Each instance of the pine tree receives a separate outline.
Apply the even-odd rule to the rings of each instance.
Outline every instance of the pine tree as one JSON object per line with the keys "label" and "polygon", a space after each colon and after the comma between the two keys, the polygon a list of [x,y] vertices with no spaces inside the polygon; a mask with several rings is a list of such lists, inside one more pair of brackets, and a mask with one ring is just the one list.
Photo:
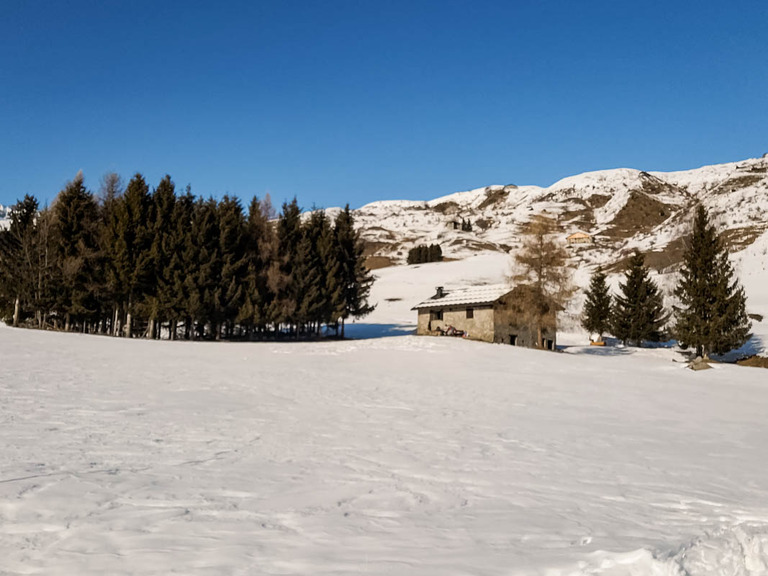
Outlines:
{"label": "pine tree", "polygon": [[625,344],[634,344],[641,347],[644,341],[659,342],[662,337],[662,329],[668,319],[664,310],[662,297],[655,282],[649,277],[649,271],[644,265],[644,257],[642,253],[636,251],[630,259],[628,267],[625,273],[625,281],[620,286],[621,295],[615,296],[611,319],[611,332]]}
{"label": "pine tree", "polygon": [[60,281],[56,306],[65,317],[65,330],[69,330],[73,323],[81,326],[85,332],[85,322],[95,320],[99,312],[97,294],[102,268],[98,264],[98,207],[93,196],[85,187],[82,172],[74,178],[57,197],[53,206],[55,232],[57,241],[57,262],[60,267]]}
{"label": "pine tree", "polygon": [[153,338],[158,337],[163,320],[170,320],[174,315],[172,286],[174,282],[174,270],[171,266],[171,262],[181,249],[174,228],[174,221],[176,201],[175,186],[170,176],[166,174],[152,194],[152,220],[151,224],[152,236],[150,252],[152,263],[154,281],[150,287],[148,297],[148,308],[150,319],[150,324],[147,336]]}
{"label": "pine tree", "polygon": [[188,311],[194,325],[194,336],[199,339],[208,336],[215,338],[219,337],[222,302],[222,287],[220,283],[222,262],[220,250],[220,233],[216,199],[210,198],[206,200],[198,199],[195,205],[189,238],[189,244],[185,252],[185,261],[196,262],[195,273],[187,276],[186,285],[189,296]]}
{"label": "pine tree", "polygon": [[192,322],[189,303],[190,296],[187,279],[196,275],[199,263],[194,257],[194,251],[191,238],[193,233],[192,225],[195,209],[195,199],[188,185],[186,192],[176,198],[172,219],[171,238],[170,243],[173,247],[170,263],[168,268],[163,275],[164,280],[167,284],[163,288],[163,298],[169,311],[170,321],[170,339],[177,339],[177,329],[180,321],[184,321],[184,338],[191,338]]}
{"label": "pine tree", "polygon": [[268,278],[270,288],[274,295],[270,308],[270,318],[276,325],[287,324],[292,330],[296,325],[296,317],[298,300],[297,287],[295,272],[302,235],[301,226],[301,210],[298,205],[296,197],[289,203],[284,203],[276,227],[276,247],[275,258],[271,265]]}
{"label": "pine tree", "polygon": [[230,338],[233,334],[235,321],[244,301],[246,287],[244,283],[248,267],[248,262],[246,253],[248,241],[246,220],[240,201],[236,198],[225,195],[218,204],[219,250],[221,257],[221,277],[219,283],[221,288],[220,307],[217,311],[216,323],[225,325],[225,335]]}
{"label": "pine tree", "polygon": [[263,334],[267,327],[272,296],[268,283],[268,274],[270,266],[274,259],[275,242],[274,229],[270,220],[274,212],[267,194],[263,200],[254,197],[249,206],[247,224],[247,236],[245,286],[243,301],[237,317],[238,323],[244,325],[247,331],[257,330]]}
{"label": "pine tree", "polygon": [[339,255],[341,290],[343,306],[343,311],[341,315],[342,337],[344,337],[344,324],[346,319],[350,317],[362,317],[373,311],[375,307],[367,303],[373,281],[373,275],[365,268],[364,247],[354,226],[354,219],[347,204],[345,209],[339,213],[335,220],[335,232],[337,251]]}
{"label": "pine tree", "polygon": [[10,228],[0,231],[0,297],[3,301],[2,305],[4,318],[11,317],[14,326],[18,326],[24,314],[29,311],[34,290],[36,275],[36,220],[38,216],[38,202],[33,196],[25,195],[24,199],[20,201],[10,210]]}
{"label": "pine tree", "polygon": [[338,319],[344,314],[343,280],[341,276],[341,264],[340,255],[337,249],[335,231],[329,219],[325,218],[323,228],[318,241],[320,254],[323,264],[325,275],[323,288],[325,296],[324,301],[324,308],[321,314],[321,319],[326,325],[333,326],[338,333]]}
{"label": "pine tree", "polygon": [[99,245],[102,258],[103,274],[103,282],[100,292],[100,296],[104,310],[111,310],[108,322],[110,328],[109,332],[116,337],[119,333],[123,301],[123,288],[120,275],[117,268],[120,236],[122,227],[120,216],[122,205],[123,186],[120,177],[114,173],[108,173],[102,179],[99,195]]}
{"label": "pine tree", "polygon": [[608,287],[606,283],[606,276],[599,267],[591,278],[589,288],[585,291],[586,299],[581,323],[585,330],[589,332],[598,334],[598,341],[602,341],[604,333],[608,333],[611,313],[611,298]]}
{"label": "pine tree", "polygon": [[116,212],[114,247],[111,252],[114,259],[115,285],[119,293],[118,297],[126,314],[125,331],[127,336],[131,338],[133,331],[133,321],[136,314],[142,311],[151,286],[155,283],[153,263],[151,253],[152,231],[149,225],[151,221],[152,202],[148,187],[142,175],[137,173],[130,181],[125,192],[119,199]]}
{"label": "pine tree", "polygon": [[674,292],[681,304],[675,307],[675,321],[673,332],[682,348],[694,347],[697,357],[725,353],[744,344],[749,338],[750,322],[746,312],[746,296],[734,274],[728,253],[703,206],[699,205],[696,210],[696,214],[684,257],[679,282]]}
{"label": "pine tree", "polygon": [[439,244],[430,244],[427,250],[427,262],[442,262],[443,258],[443,250]]}

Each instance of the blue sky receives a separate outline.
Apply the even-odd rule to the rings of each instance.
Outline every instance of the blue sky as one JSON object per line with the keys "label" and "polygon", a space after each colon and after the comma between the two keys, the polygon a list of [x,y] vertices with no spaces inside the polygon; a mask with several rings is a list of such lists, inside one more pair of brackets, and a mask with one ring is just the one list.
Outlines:
{"label": "blue sky", "polygon": [[28,192],[47,202],[82,168],[89,188],[96,190],[103,174],[114,170],[126,179],[139,170],[153,186],[168,172],[180,188],[190,184],[197,195],[235,194],[246,201],[269,192],[276,204],[297,195],[301,206],[361,205],[377,199],[423,199],[491,184],[550,184],[563,177],[589,170],[628,167],[650,170],[679,170],[762,155],[768,151],[768,2],[760,1],[490,1],[373,1],[359,0],[218,2],[149,2],[0,0],[0,204],[10,204]]}

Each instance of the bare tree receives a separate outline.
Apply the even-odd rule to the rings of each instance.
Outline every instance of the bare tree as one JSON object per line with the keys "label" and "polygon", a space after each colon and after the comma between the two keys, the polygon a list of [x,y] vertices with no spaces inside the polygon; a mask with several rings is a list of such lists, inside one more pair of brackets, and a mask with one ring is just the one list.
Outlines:
{"label": "bare tree", "polygon": [[541,215],[536,215],[524,226],[523,233],[525,237],[521,249],[514,255],[512,273],[509,278],[513,283],[526,287],[519,292],[522,299],[519,306],[522,317],[527,324],[532,334],[536,333],[536,347],[543,347],[543,330],[545,318],[556,316],[556,312],[563,309],[573,293],[570,270],[567,265],[568,253],[555,238],[558,228],[557,223],[551,218]]}
{"label": "bare tree", "polygon": [[108,172],[102,176],[98,196],[100,204],[104,205],[121,196],[125,189],[123,180],[121,176],[114,172]]}

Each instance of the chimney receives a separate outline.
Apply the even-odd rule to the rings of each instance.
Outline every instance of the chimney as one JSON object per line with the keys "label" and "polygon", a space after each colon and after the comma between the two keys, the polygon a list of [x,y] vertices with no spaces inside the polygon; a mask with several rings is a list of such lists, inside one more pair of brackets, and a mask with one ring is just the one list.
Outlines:
{"label": "chimney", "polygon": [[443,297],[444,295],[443,287],[442,286],[438,286],[437,288],[436,286],[436,291],[435,298],[438,299]]}

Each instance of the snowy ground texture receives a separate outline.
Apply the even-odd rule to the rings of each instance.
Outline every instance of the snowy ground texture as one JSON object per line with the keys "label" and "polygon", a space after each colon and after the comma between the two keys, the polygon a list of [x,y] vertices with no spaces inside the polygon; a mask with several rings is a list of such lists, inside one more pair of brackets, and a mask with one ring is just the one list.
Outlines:
{"label": "snowy ground texture", "polygon": [[[459,262],[380,270],[373,296],[380,306],[366,322],[349,325],[349,333],[368,339],[310,344],[148,342],[0,328],[0,574],[89,575],[524,575],[594,575],[629,576],[768,575],[768,370],[724,365],[703,372],[688,371],[673,350],[594,349],[575,345],[558,354],[453,339],[407,336],[416,318],[409,308],[440,284],[500,281],[506,260],[491,254]],[[745,282],[754,311],[768,313],[766,273],[750,258]],[[752,349],[764,350],[768,321],[757,324]]]}

